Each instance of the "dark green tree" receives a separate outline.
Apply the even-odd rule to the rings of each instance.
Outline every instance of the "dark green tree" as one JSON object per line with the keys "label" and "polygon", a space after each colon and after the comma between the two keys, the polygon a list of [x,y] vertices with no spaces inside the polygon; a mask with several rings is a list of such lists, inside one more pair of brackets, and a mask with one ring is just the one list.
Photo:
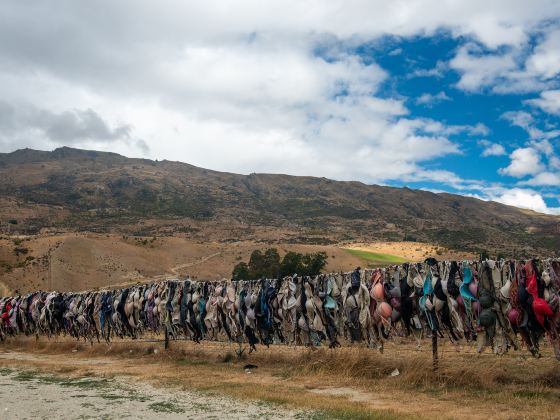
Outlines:
{"label": "dark green tree", "polygon": [[320,252],[309,254],[303,254],[291,251],[287,252],[281,260],[277,248],[270,248],[264,252],[257,250],[253,251],[249,259],[249,263],[241,262],[235,266],[232,275],[233,280],[240,280],[266,278],[278,278],[295,274],[306,276],[314,276],[319,274],[326,267],[328,255],[324,252]]}
{"label": "dark green tree", "polygon": [[307,269],[308,273],[307,275],[312,276],[318,275],[326,265],[328,256],[325,252],[316,252],[318,253],[311,254],[307,265]]}
{"label": "dark green tree", "polygon": [[264,256],[260,250],[256,250],[252,252],[248,265],[249,273],[252,279],[256,279],[262,276],[263,272],[266,270]]}
{"label": "dark green tree", "polygon": [[483,261],[487,259],[490,259],[490,255],[488,250],[484,249],[482,249],[479,254],[480,258],[480,261]]}
{"label": "dark green tree", "polygon": [[278,278],[280,271],[280,256],[276,248],[270,248],[264,253],[263,260],[264,270],[259,277],[274,278]]}
{"label": "dark green tree", "polygon": [[282,277],[295,274],[295,273],[300,274],[302,270],[302,254],[290,251],[285,254],[280,266],[280,276]]}
{"label": "dark green tree", "polygon": [[235,266],[233,270],[232,275],[233,280],[237,281],[242,280],[249,280],[250,278],[249,269],[247,263],[244,262],[240,262]]}

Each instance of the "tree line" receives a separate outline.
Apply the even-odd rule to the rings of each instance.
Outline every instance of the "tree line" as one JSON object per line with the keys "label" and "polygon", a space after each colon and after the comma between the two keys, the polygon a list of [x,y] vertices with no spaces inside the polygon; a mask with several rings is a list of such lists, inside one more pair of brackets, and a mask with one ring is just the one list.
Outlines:
{"label": "tree line", "polygon": [[259,250],[253,251],[248,262],[241,262],[236,265],[233,270],[232,275],[233,280],[249,280],[263,278],[280,278],[289,275],[297,274],[304,276],[311,276],[318,275],[326,265],[328,256],[325,252],[308,253],[303,254],[290,251],[286,253],[281,260],[277,248],[269,248],[264,253]]}

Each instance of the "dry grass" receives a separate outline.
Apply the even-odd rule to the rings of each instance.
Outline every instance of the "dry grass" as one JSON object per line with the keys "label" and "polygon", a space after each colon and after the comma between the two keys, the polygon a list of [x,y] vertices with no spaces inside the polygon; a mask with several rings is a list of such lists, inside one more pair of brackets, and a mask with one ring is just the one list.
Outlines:
{"label": "dry grass", "polygon": [[[356,266],[364,266],[368,263],[359,256],[352,255],[346,248],[400,257],[377,262],[385,264],[403,260],[421,261],[428,255],[436,255],[440,258],[461,259],[473,255],[447,251],[438,256],[434,245],[406,242],[379,242],[364,244],[345,243],[343,248],[338,245],[309,245],[278,242],[271,245],[251,240],[226,243],[209,240],[201,241],[190,238],[170,237],[146,238],[146,245],[138,238],[112,234],[106,235],[86,233],[67,233],[49,236],[41,235],[25,238],[21,245],[28,249],[28,253],[17,258],[14,253],[14,238],[0,239],[0,262],[9,263],[13,269],[8,273],[0,266],[0,291],[4,295],[14,294],[16,289],[21,293],[39,290],[77,291],[118,285],[122,286],[187,274],[202,279],[213,279],[230,278],[233,267],[240,261],[248,261],[253,250],[276,247],[281,255],[288,251],[307,253],[323,251],[329,256],[326,271],[332,272],[353,270]],[[29,255],[33,260],[24,262]]]}
{"label": "dry grass", "polygon": [[[164,351],[162,343],[128,341],[90,346],[67,340],[52,342],[17,339],[5,344],[3,348],[24,353],[25,364],[53,372],[108,376],[122,375],[153,382],[157,385],[199,390],[211,393],[223,393],[239,398],[316,410],[334,417],[379,418],[400,416],[453,417],[486,417],[491,415],[498,418],[529,417],[551,418],[560,415],[560,367],[548,351],[541,360],[530,359],[519,353],[511,353],[501,357],[485,354],[477,356],[469,348],[458,354],[446,345],[442,346],[438,372],[434,373],[428,348],[416,353],[409,344],[388,343],[384,354],[360,347],[312,351],[308,349],[274,346],[269,349],[262,348],[255,354],[239,359],[235,355],[236,346],[224,343],[206,343],[199,345],[183,341],[172,342],[170,350]],[[2,358],[0,365],[22,364],[22,359]],[[243,368],[246,363],[257,365],[248,375]],[[394,369],[399,369],[400,376],[389,376]]]}
{"label": "dry grass", "polygon": [[[231,277],[232,268],[240,261],[248,261],[251,254],[255,249],[263,250],[269,247],[276,247],[281,255],[288,251],[307,253],[325,251],[329,257],[327,271],[349,271],[363,262],[335,245],[311,245],[278,243],[271,245],[250,240],[233,243],[224,243],[209,240],[201,241],[188,238],[170,237],[147,238],[147,244],[136,238],[113,234],[107,235],[79,233],[69,233],[60,235],[29,237],[21,244],[28,249],[28,254],[15,257],[13,240],[0,239],[0,262],[9,263],[12,268],[8,273],[0,266],[0,273],[4,294],[13,294],[16,289],[21,293],[38,290],[80,291],[109,286],[126,285],[189,274],[197,278],[214,280]],[[34,260],[24,264],[26,256],[32,256]]]}
{"label": "dry grass", "polygon": [[347,248],[355,250],[373,253],[387,254],[391,256],[399,257],[407,261],[422,261],[428,256],[435,256],[439,259],[458,260],[477,258],[476,254],[452,250],[427,243],[415,242],[378,242],[367,243],[353,243],[348,245]]}

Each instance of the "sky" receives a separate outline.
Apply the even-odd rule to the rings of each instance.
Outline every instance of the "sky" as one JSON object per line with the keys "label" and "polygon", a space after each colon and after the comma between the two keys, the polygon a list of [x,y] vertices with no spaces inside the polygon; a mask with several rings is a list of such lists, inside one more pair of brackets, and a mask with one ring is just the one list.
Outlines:
{"label": "sky", "polygon": [[239,173],[283,173],[450,192],[532,209],[543,213],[560,214],[560,0],[531,0],[456,1],[446,0],[215,1],[193,2],[184,1],[100,0],[92,2],[3,0],[0,4],[0,153],[27,147],[44,150],[65,146],[116,152],[131,157],[176,160],[211,169]]}

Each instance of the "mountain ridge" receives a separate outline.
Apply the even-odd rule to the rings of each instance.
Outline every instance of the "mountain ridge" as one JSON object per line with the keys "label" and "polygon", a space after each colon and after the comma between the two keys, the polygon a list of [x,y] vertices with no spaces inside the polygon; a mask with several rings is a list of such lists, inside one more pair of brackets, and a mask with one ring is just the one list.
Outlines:
{"label": "mountain ridge", "polygon": [[49,228],[81,231],[120,232],[127,234],[175,234],[212,231],[211,238],[233,241],[234,237],[270,240],[270,230],[277,232],[272,236],[295,241],[299,238],[329,242],[359,240],[414,240],[429,241],[457,249],[501,249],[505,252],[537,252],[547,255],[555,254],[560,246],[560,217],[454,194],[367,184],[357,181],[337,181],[322,177],[261,173],[245,175],[211,170],[176,161],[130,158],[114,153],[62,147],[50,152],[24,148],[10,153],[0,153],[0,193],[4,209],[0,214],[3,230],[19,214],[18,224],[10,226],[11,232],[36,233]]}

